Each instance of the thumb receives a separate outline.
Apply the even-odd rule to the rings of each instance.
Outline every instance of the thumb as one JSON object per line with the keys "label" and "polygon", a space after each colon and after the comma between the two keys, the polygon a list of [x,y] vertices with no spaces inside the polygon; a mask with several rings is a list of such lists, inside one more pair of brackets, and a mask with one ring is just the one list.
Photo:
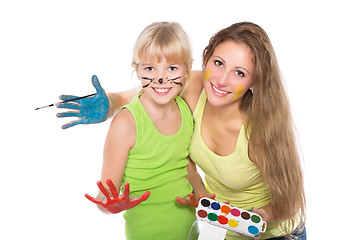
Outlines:
{"label": "thumb", "polygon": [[98,79],[96,75],[93,75],[92,78],[92,84],[96,90],[97,92],[98,93],[104,93],[104,89],[102,88]]}

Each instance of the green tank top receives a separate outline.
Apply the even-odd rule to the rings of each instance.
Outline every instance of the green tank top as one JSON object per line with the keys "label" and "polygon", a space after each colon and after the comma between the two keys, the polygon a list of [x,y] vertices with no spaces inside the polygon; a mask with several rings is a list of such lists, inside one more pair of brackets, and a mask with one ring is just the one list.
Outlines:
{"label": "green tank top", "polygon": [[136,126],[136,145],[130,150],[123,178],[123,182],[129,182],[130,186],[130,196],[140,195],[149,190],[151,194],[148,199],[132,209],[125,211],[124,216],[125,220],[125,228],[127,239],[177,239],[182,240],[187,238],[192,224],[195,219],[194,209],[190,207],[178,204],[175,200],[176,196],[184,197],[189,195],[193,189],[186,177],[188,160],[187,161],[189,143],[193,133],[193,120],[192,115],[185,101],[180,97],[176,95],[175,100],[180,111],[182,121],[181,126],[177,133],[169,136],[161,133],[157,130],[140,101],[138,95],[131,103],[125,106],[132,114],[135,120]]}
{"label": "green tank top", "polygon": [[[189,148],[191,158],[203,171],[205,175],[205,185],[209,192],[216,194],[216,200],[223,202],[230,201],[231,205],[250,211],[251,207],[260,208],[270,203],[270,195],[268,187],[264,180],[260,171],[256,164],[251,161],[248,156],[248,141],[245,132],[244,125],[241,129],[239,134],[234,152],[227,156],[220,156],[211,151],[202,140],[201,135],[201,122],[207,98],[204,89],[200,96],[193,114],[195,123],[194,132]],[[262,234],[262,239],[284,235],[275,225],[270,224],[264,234]],[[245,236],[240,236],[234,232],[228,231],[226,240],[239,239],[252,239]]]}

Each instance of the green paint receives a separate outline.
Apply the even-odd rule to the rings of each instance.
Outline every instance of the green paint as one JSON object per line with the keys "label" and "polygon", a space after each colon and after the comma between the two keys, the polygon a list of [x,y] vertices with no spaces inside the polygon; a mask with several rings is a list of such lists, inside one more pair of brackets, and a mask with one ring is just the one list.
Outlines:
{"label": "green paint", "polygon": [[256,215],[253,215],[251,218],[251,220],[255,223],[259,223],[260,221],[260,217]]}
{"label": "green paint", "polygon": [[217,221],[218,217],[215,213],[209,213],[208,215],[208,219],[211,221]]}

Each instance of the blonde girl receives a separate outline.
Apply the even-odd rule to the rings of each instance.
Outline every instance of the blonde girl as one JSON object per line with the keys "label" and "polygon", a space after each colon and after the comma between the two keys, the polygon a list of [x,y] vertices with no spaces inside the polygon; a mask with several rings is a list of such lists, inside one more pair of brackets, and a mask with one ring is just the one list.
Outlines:
{"label": "blonde girl", "polygon": [[[193,207],[178,204],[174,199],[178,196],[186,197],[194,190],[187,179],[188,147],[193,131],[193,121],[191,113],[186,103],[179,95],[185,87],[191,70],[191,54],[189,41],[187,35],[178,23],[161,22],[152,24],[145,28],[136,41],[133,56],[132,64],[143,87],[140,93],[117,113],[112,122],[105,143],[103,165],[101,180],[98,184],[100,192],[96,200],[87,194],[87,198],[97,204],[105,211],[115,213],[124,211],[126,238],[130,240],[137,239],[145,240],[164,239],[186,240],[195,218]],[[121,186],[123,186],[123,194],[117,195]]]}

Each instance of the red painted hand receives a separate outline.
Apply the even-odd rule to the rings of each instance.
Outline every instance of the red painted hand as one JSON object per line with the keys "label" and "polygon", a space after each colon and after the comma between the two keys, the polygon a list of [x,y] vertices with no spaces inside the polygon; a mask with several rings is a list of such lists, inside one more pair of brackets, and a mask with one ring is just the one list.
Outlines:
{"label": "red painted hand", "polygon": [[[189,196],[185,197],[186,198],[176,197],[176,201],[180,204],[183,205],[187,205],[195,207],[197,207],[200,199],[204,197],[204,195],[200,195],[200,196],[197,200],[192,192],[191,194],[190,192]],[[212,194],[208,197],[215,200],[216,195],[217,194]]]}
{"label": "red painted hand", "polygon": [[106,198],[106,202],[105,203],[85,193],[85,197],[94,203],[100,205],[107,210],[112,213],[118,213],[125,210],[132,208],[136,206],[147,199],[150,195],[150,191],[147,191],[143,194],[141,196],[129,197],[130,188],[128,182],[124,183],[124,190],[123,194],[119,195],[112,181],[109,179],[105,181],[110,190],[112,197],[106,190],[101,181],[98,181],[97,184],[100,190]]}

